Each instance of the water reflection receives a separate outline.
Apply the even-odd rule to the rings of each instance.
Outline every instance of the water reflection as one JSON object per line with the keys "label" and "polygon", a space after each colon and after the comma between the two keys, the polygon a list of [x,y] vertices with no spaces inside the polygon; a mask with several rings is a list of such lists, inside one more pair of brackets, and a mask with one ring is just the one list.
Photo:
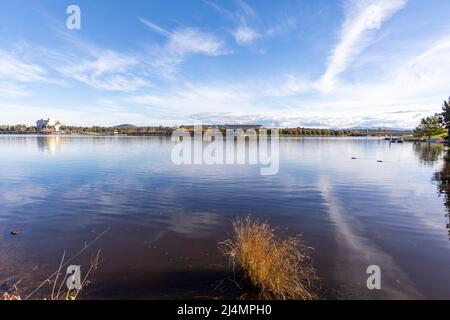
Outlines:
{"label": "water reflection", "polygon": [[62,145],[64,142],[64,137],[56,136],[39,136],[36,138],[37,146],[39,151],[48,153],[53,154],[60,150]]}
{"label": "water reflection", "polygon": [[[107,228],[112,228],[99,245],[108,263],[103,265],[87,295],[91,298],[166,298],[204,296],[218,296],[213,285],[228,269],[228,261],[217,248],[217,243],[232,236],[232,222],[235,217],[249,214],[293,234],[303,234],[305,241],[314,248],[314,260],[324,284],[337,292],[336,296],[352,298],[372,297],[400,298],[450,298],[450,245],[442,220],[446,210],[441,199],[436,196],[436,180],[433,185],[429,179],[440,169],[444,149],[436,145],[390,144],[383,140],[367,139],[283,138],[280,142],[280,170],[276,176],[261,176],[257,168],[249,166],[176,166],[170,160],[173,145],[168,138],[150,137],[47,136],[0,136],[0,152],[3,156],[0,178],[0,280],[19,273],[17,265],[26,272],[38,265],[44,279],[58,267],[62,252],[77,252],[82,244]],[[365,284],[368,264],[377,264],[383,269],[384,289],[379,294],[368,293]],[[449,186],[449,171],[445,165],[436,179]],[[20,236],[12,237],[9,230],[20,230]],[[73,261],[83,266],[83,261]]]}
{"label": "water reflection", "polygon": [[447,154],[445,155],[443,165],[441,170],[435,173],[434,180],[438,182],[438,190],[440,194],[444,196],[444,204],[447,210],[447,214],[445,216],[447,220],[446,227],[449,233],[449,241],[450,239],[450,221],[449,217],[450,207],[450,196],[449,198],[450,190],[450,151],[447,151]]}
{"label": "water reflection", "polygon": [[418,158],[421,163],[427,165],[431,165],[438,160],[439,160],[444,150],[444,149],[443,145],[439,144],[435,144],[418,142],[419,143],[414,143],[413,147],[414,151]]}

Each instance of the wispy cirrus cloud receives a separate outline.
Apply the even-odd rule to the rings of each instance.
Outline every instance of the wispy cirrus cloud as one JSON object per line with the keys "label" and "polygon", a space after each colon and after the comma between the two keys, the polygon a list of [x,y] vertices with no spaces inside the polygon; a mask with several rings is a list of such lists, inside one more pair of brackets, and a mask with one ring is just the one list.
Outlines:
{"label": "wispy cirrus cloud", "polygon": [[[256,10],[245,1],[243,0],[235,0],[234,2],[236,9],[233,11],[221,6],[212,0],[203,0],[204,3],[209,6],[228,19],[234,21],[235,27],[230,32],[237,44],[243,46],[250,46],[256,43],[260,39],[267,37],[272,37],[284,34],[295,28],[297,25],[297,19],[286,12],[277,19],[271,22],[267,21],[265,26],[262,22],[261,24],[261,19]],[[266,50],[262,50],[263,53]]]}
{"label": "wispy cirrus cloud", "polygon": [[177,30],[171,33],[166,45],[167,53],[170,55],[174,55],[179,57],[183,57],[187,54],[203,54],[211,56],[216,56],[224,53],[222,50],[224,46],[223,42],[219,40],[213,35],[209,33],[200,31],[194,28],[182,28],[184,29]]}
{"label": "wispy cirrus cloud", "polygon": [[108,49],[99,48],[83,41],[68,36],[62,37],[70,46],[72,51],[66,52],[55,49],[50,49],[40,46],[36,46],[29,43],[14,45],[18,50],[11,49],[7,51],[0,49],[0,83],[5,83],[0,90],[6,97],[18,97],[28,95],[28,88],[33,84],[48,84],[66,87],[70,86],[70,80],[83,83],[93,88],[107,91],[130,92],[153,85],[148,79],[148,73],[144,71],[146,65],[140,55],[127,54]]}
{"label": "wispy cirrus cloud", "polygon": [[138,70],[142,63],[138,57],[119,53],[112,50],[104,50],[96,49],[90,53],[90,57],[81,60],[81,62],[74,63],[66,62],[63,66],[57,67],[57,71],[68,77],[86,84],[94,88],[111,91],[122,91],[124,92],[135,91],[142,88],[151,86],[151,83],[146,79],[138,74]]}
{"label": "wispy cirrus cloud", "polygon": [[205,32],[193,27],[186,27],[180,28],[170,31],[162,27],[147,19],[139,18],[140,22],[154,32],[158,33],[166,38],[166,43],[158,50],[158,54],[152,64],[156,69],[162,71],[166,76],[170,76],[175,70],[176,66],[183,62],[186,57],[193,54],[200,54],[210,56],[217,56],[225,54],[224,46],[224,42],[211,33]]}
{"label": "wispy cirrus cloud", "polygon": [[405,6],[408,0],[366,0],[360,1],[352,0],[346,2],[345,9],[345,13],[346,17],[341,29],[338,43],[334,48],[329,58],[328,66],[319,83],[320,88],[324,91],[332,90],[337,81],[337,77],[346,70],[360,53],[371,43],[375,31],[381,28],[382,24]]}
{"label": "wispy cirrus cloud", "polygon": [[171,32],[146,19],[139,17],[139,21],[151,30],[162,35],[167,37],[170,36]]}
{"label": "wispy cirrus cloud", "polygon": [[239,22],[237,26],[233,32],[233,35],[237,44],[242,45],[250,45],[254,43],[257,39],[261,37],[261,35],[256,29],[249,26],[248,19],[256,19],[257,17],[256,13],[253,9],[248,3],[243,0],[237,0],[238,10],[237,15]]}
{"label": "wispy cirrus cloud", "polygon": [[203,2],[204,3],[212,8],[227,18],[232,19],[234,18],[234,12],[231,11],[219,5],[215,2],[212,0],[202,0]]}
{"label": "wispy cirrus cloud", "polygon": [[243,0],[236,0],[236,2],[239,8],[243,15],[247,16],[245,17],[255,18],[256,16],[255,10],[246,2]]}
{"label": "wispy cirrus cloud", "polygon": [[24,54],[24,50],[21,46],[27,47],[29,44],[16,44],[17,51],[14,49],[7,51],[3,49],[0,49],[0,98],[5,99],[13,99],[28,96],[33,92],[30,88],[33,84],[52,84],[57,83],[46,66],[38,63],[39,59],[31,55]]}
{"label": "wispy cirrus cloud", "polygon": [[229,10],[219,5],[215,2],[211,0],[203,0],[204,3],[212,8],[229,19],[236,21],[236,27],[231,32],[237,44],[242,45],[252,45],[255,41],[261,37],[261,33],[256,30],[257,29],[250,25],[249,20],[257,19],[257,15],[255,11],[248,3],[243,0],[236,0],[235,3],[238,8],[234,11]]}
{"label": "wispy cirrus cloud", "polygon": [[35,63],[23,61],[21,58],[14,54],[0,49],[0,79],[5,80],[9,80],[23,82],[28,82],[45,81],[47,73],[44,68]]}

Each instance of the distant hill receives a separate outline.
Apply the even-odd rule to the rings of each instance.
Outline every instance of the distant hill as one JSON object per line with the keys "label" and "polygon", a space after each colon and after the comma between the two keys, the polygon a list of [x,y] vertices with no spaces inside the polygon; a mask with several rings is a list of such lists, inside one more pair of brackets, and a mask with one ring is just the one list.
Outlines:
{"label": "distant hill", "polygon": [[137,128],[137,126],[129,124],[121,124],[113,127],[115,128],[122,129],[133,128]]}

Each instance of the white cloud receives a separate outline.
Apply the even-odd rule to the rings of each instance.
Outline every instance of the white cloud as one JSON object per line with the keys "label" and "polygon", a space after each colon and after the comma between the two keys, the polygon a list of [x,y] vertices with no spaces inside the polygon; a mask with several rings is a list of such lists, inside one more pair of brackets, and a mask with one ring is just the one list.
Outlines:
{"label": "white cloud", "polygon": [[81,62],[74,63],[70,62],[66,62],[64,66],[56,68],[57,70],[66,76],[69,77],[98,89],[114,91],[135,91],[141,88],[148,87],[151,85],[146,79],[136,74],[141,62],[137,57],[120,54],[111,50],[95,50],[90,58],[87,58]]}
{"label": "white cloud", "polygon": [[328,66],[319,83],[322,90],[327,91],[332,89],[337,81],[337,77],[348,68],[357,56],[370,44],[374,30],[379,29],[382,23],[391,18],[394,14],[405,6],[407,0],[367,0],[359,1],[353,0],[347,2],[346,11],[346,19],[341,29],[339,42],[330,55]]}
{"label": "white cloud", "polygon": [[0,48],[0,81],[3,85],[0,91],[6,97],[16,97],[28,95],[29,85],[39,83],[65,86],[69,84],[60,75],[84,83],[96,89],[128,92],[151,86],[150,82],[146,79],[147,75],[143,70],[144,64],[139,56],[123,54],[110,50],[101,49],[64,34],[64,39],[70,42],[74,47],[68,52],[52,50],[39,46],[34,46],[26,42],[15,43],[14,50],[6,51]]}
{"label": "white cloud", "polygon": [[202,31],[192,27],[180,28],[173,31],[169,31],[148,20],[140,18],[141,22],[155,32],[165,36],[167,40],[164,46],[157,50],[157,55],[152,63],[155,68],[161,71],[164,75],[169,76],[173,73],[177,65],[183,62],[186,56],[193,54],[201,54],[209,56],[216,56],[225,54],[223,41],[219,40],[213,34]]}
{"label": "white cloud", "polygon": [[168,54],[183,56],[187,54],[203,54],[212,56],[216,56],[222,54],[223,42],[218,40],[214,35],[200,31],[194,28],[185,28],[172,32],[170,35],[166,47]]}
{"label": "white cloud", "polygon": [[346,83],[342,84],[338,87],[334,96],[339,96],[339,99],[346,100],[362,101],[365,109],[374,110],[378,110],[383,109],[387,111],[396,105],[401,106],[418,108],[422,107],[427,109],[435,107],[436,112],[439,108],[440,100],[445,98],[449,94],[448,89],[448,83],[450,83],[450,61],[448,58],[450,55],[450,37],[446,36],[437,41],[424,52],[420,54],[409,57],[403,57],[400,61],[396,61],[396,65],[388,72],[377,77],[377,80],[363,83],[351,84]]}
{"label": "white cloud", "polygon": [[236,3],[238,8],[236,12],[230,11],[220,6],[214,2],[207,0],[202,1],[229,19],[237,21],[237,25],[235,29],[231,32],[237,44],[242,45],[250,45],[254,43],[262,35],[254,28],[249,26],[248,20],[253,20],[257,18],[257,16],[254,10],[249,4],[242,0],[237,0]]}
{"label": "white cloud", "polygon": [[236,14],[236,16],[239,22],[235,29],[232,33],[234,37],[237,44],[242,45],[250,45],[254,43],[257,39],[261,37],[261,34],[254,28],[249,26],[248,20],[254,20],[258,17],[255,12],[251,6],[243,0],[236,0],[239,9]]}
{"label": "white cloud", "polygon": [[260,36],[260,34],[255,30],[245,25],[240,25],[234,30],[233,34],[236,42],[241,45],[246,45],[254,43]]}
{"label": "white cloud", "polygon": [[40,66],[36,64],[30,63],[23,61],[19,58],[14,55],[3,50],[0,50],[0,80],[10,80],[22,82],[28,82],[45,81],[46,71]]}
{"label": "white cloud", "polygon": [[[236,0],[237,9],[233,11],[228,10],[211,0],[202,0],[205,4],[211,7],[228,19],[233,20],[236,24],[235,28],[231,32],[237,44],[245,46],[251,45],[264,36],[271,37],[283,34],[296,27],[297,23],[296,19],[286,14],[279,18],[277,22],[272,24],[267,28],[261,27],[259,18],[255,10],[246,2],[242,0]],[[266,50],[259,50],[263,52]]]}

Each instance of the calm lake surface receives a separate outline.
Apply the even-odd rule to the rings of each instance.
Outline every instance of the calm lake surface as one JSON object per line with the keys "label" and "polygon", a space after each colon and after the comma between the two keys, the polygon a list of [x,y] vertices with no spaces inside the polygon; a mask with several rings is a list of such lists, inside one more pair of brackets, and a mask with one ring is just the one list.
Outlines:
{"label": "calm lake surface", "polygon": [[[412,143],[392,144],[384,140],[360,138],[282,138],[280,142],[280,169],[276,176],[260,176],[259,166],[239,166],[173,165],[170,156],[173,145],[167,137],[84,137],[60,136],[53,137],[0,135],[0,283],[23,279],[21,286],[28,290],[57,270],[64,250],[67,258],[72,256],[104,231],[109,230],[72,262],[86,271],[90,259],[100,248],[103,262],[83,294],[83,298],[200,298],[225,297],[219,282],[230,274],[227,261],[218,250],[218,244],[232,235],[232,222],[236,217],[248,215],[265,220],[288,234],[302,234],[305,241],[316,250],[311,253],[327,298],[427,298],[450,299],[450,247],[447,212],[447,196],[438,175],[446,170],[443,147]],[[382,273],[382,291],[369,291],[366,287],[366,268],[370,265],[379,265]],[[18,237],[10,235],[11,230],[20,230]]]}

